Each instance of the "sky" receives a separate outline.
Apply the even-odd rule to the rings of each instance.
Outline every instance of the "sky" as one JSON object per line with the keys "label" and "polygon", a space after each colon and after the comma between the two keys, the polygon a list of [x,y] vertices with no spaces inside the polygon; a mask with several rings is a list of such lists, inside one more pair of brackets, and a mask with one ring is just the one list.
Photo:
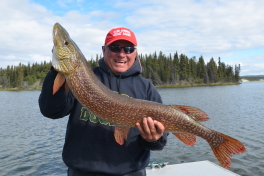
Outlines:
{"label": "sky", "polygon": [[264,75],[264,0],[258,0],[157,0],[109,0],[105,1],[101,0],[1,0],[0,5],[0,67],[5,68],[9,65],[27,64],[40,63],[44,61],[51,61],[51,50],[53,46],[52,33],[53,25],[57,22],[61,24],[68,32],[88,60],[102,54],[101,47],[104,43],[106,34],[113,28],[120,27],[125,27],[131,29],[136,35],[138,43],[138,52],[144,54],[151,54],[162,51],[166,55],[173,54],[177,51],[178,54],[184,54],[190,58],[195,56],[198,59],[201,55],[207,63],[212,57],[217,63],[219,57],[225,64],[233,66],[240,64],[241,70],[240,75]]}

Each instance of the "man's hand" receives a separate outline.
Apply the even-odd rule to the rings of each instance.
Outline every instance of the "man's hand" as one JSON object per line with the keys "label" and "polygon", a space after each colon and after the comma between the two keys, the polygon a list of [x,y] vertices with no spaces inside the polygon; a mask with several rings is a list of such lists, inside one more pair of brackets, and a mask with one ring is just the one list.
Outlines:
{"label": "man's hand", "polygon": [[163,133],[165,129],[162,123],[158,122],[159,121],[154,120],[150,117],[146,118],[143,118],[142,123],[136,123],[136,127],[139,131],[143,139],[144,139],[148,142],[153,142],[159,140],[163,134]]}

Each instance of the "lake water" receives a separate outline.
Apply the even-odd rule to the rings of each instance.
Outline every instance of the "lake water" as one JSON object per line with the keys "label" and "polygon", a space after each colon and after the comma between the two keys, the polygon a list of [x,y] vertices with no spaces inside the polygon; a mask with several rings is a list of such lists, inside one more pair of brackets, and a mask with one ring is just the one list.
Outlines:
{"label": "lake water", "polygon": [[[24,91],[18,92],[0,91],[0,175],[15,176],[40,176],[44,175],[53,176],[66,175],[67,168],[62,161],[61,155],[68,117],[60,119],[54,120],[43,117],[39,111],[38,102],[38,97],[41,91]],[[164,104],[175,104],[192,106],[197,107],[205,111],[209,115],[210,120],[203,123],[208,127],[233,137],[241,141],[247,149],[247,153],[233,155],[232,160],[231,171],[244,176],[259,176],[264,175],[264,91],[264,82],[248,82],[239,85],[204,87],[172,88],[164,88],[158,89],[163,98]],[[151,160],[167,162],[174,164],[192,162],[206,160],[219,164],[207,143],[202,138],[198,138],[197,144],[192,146],[187,146],[170,134],[168,143],[164,150],[151,153]]]}

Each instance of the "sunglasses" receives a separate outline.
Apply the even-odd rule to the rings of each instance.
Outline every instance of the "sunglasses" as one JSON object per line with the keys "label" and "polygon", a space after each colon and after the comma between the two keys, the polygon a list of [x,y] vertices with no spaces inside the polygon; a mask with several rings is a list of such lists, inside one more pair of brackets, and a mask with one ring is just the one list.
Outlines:
{"label": "sunglasses", "polygon": [[115,53],[119,53],[123,47],[125,53],[127,54],[132,53],[135,51],[136,47],[132,46],[123,46],[125,47],[120,46],[108,45],[104,45],[107,46],[110,50],[111,51]]}

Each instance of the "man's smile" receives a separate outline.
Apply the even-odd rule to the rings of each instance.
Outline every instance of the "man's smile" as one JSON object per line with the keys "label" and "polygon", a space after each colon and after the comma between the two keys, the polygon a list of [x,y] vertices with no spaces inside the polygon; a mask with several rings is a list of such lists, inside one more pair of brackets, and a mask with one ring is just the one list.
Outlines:
{"label": "man's smile", "polygon": [[125,64],[128,62],[126,61],[122,61],[114,60],[114,62],[118,63]]}

